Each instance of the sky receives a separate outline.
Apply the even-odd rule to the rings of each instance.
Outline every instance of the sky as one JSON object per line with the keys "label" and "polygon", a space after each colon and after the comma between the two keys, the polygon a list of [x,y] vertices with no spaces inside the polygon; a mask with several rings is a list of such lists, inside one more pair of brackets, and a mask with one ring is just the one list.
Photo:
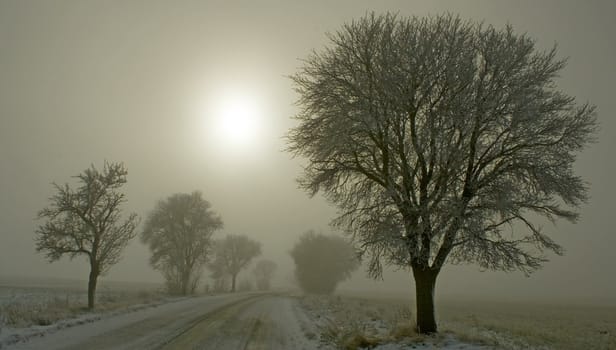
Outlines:
{"label": "sky", "polygon": [[[292,263],[287,254],[300,233],[312,229],[330,233],[329,223],[337,211],[320,196],[310,198],[296,186],[304,162],[285,153],[285,132],[295,125],[297,95],[288,76],[296,73],[307,55],[328,45],[326,33],[338,30],[343,24],[370,12],[394,12],[402,16],[422,16],[447,12],[499,27],[510,23],[518,33],[528,33],[542,50],[557,44],[559,57],[568,57],[568,63],[557,82],[560,89],[584,102],[596,104],[601,129],[596,142],[580,154],[574,170],[590,184],[590,201],[580,209],[581,219],[576,225],[565,222],[545,226],[546,231],[567,250],[565,256],[553,256],[543,269],[528,277],[518,273],[480,271],[476,266],[446,266],[439,278],[437,292],[441,295],[489,296],[508,299],[557,299],[616,302],[614,263],[616,242],[613,226],[616,170],[613,153],[616,133],[614,88],[616,53],[614,14],[616,7],[611,1],[182,1],[66,1],[0,0],[0,276],[18,276],[86,279],[88,267],[79,259],[49,263],[34,250],[35,213],[47,205],[53,182],[65,183],[92,164],[101,167],[104,161],[123,161],[129,170],[125,209],[145,217],[158,201],[174,193],[199,190],[222,217],[226,228],[217,234],[245,234],[263,243],[263,256],[279,261],[278,283],[292,281]],[[160,275],[148,266],[149,251],[136,238],[126,249],[123,260],[103,278],[111,280],[161,281]],[[383,281],[370,281],[362,269],[339,288],[387,292],[412,293],[412,281],[408,271],[389,271]],[[234,108],[254,110],[256,134],[244,143],[228,141],[237,135],[225,134],[219,118]]]}

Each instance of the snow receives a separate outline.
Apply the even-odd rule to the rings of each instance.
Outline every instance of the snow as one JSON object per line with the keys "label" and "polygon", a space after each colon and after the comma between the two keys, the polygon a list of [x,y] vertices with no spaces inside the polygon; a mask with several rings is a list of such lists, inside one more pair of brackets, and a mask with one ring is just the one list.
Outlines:
{"label": "snow", "polygon": [[443,333],[433,336],[419,335],[410,329],[410,313],[394,304],[381,304],[376,302],[336,296],[307,296],[299,298],[299,303],[310,318],[314,328],[316,328],[322,345],[334,348],[344,348],[350,344],[361,344],[361,339],[371,343],[364,347],[379,350],[400,350],[413,349],[417,350],[430,349],[461,350],[489,350],[495,347],[465,342],[457,338],[452,333]]}
{"label": "snow", "polygon": [[[203,313],[208,312],[220,306],[246,297],[245,293],[244,294],[226,295],[171,299],[166,303],[148,306],[137,306],[127,311],[102,314],[98,313],[86,314],[80,317],[59,322],[49,326],[34,326],[24,329],[4,328],[0,334],[0,347],[14,349],[57,349],[71,347],[101,336],[107,333],[116,331],[152,319],[159,319],[165,315],[174,315],[175,322],[171,321],[163,326],[170,332],[184,326],[186,322]],[[153,332],[139,339],[145,344],[158,339],[151,339],[161,336],[160,332]]]}
{"label": "snow", "polygon": [[490,347],[465,343],[450,336],[448,336],[446,340],[442,342],[432,342],[428,341],[424,342],[407,344],[401,343],[390,343],[377,346],[371,349],[378,350],[433,350],[437,349],[442,350],[483,350],[494,349],[494,347]]}
{"label": "snow", "polygon": [[293,349],[305,350],[316,349],[328,350],[343,347],[351,342],[358,349],[370,347],[377,350],[441,349],[450,350],[521,349],[526,347],[509,346],[503,339],[496,339],[496,347],[463,341],[454,333],[446,331],[434,336],[419,335],[410,328],[412,316],[403,305],[349,297],[276,295],[259,293],[239,293],[211,296],[169,299],[154,305],[136,305],[128,309],[113,312],[84,314],[79,317],[61,321],[48,326],[34,326],[26,328],[3,328],[0,332],[0,349],[148,349],[156,348],[167,349],[204,348],[239,349],[270,349],[274,350]]}
{"label": "snow", "polygon": [[221,348],[228,349],[265,348],[274,350],[295,349],[301,350],[320,349],[329,349],[319,344],[317,329],[296,298],[255,293],[236,293],[223,295],[176,299],[158,305],[137,307],[130,311],[110,313],[97,313],[85,314],[80,317],[62,321],[50,326],[35,326],[22,329],[4,329],[0,339],[1,349],[147,349],[162,347],[166,349],[180,349],[188,347],[193,348]]}

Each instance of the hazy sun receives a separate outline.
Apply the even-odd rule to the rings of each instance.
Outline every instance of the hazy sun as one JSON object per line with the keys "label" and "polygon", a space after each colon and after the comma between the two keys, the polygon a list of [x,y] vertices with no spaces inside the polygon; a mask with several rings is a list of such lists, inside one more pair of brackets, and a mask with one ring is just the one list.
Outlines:
{"label": "hazy sun", "polygon": [[224,88],[217,91],[213,91],[206,95],[207,97],[198,102],[199,110],[199,117],[202,121],[206,132],[201,135],[209,149],[213,150],[225,158],[232,153],[253,154],[255,150],[260,148],[260,143],[263,143],[264,121],[263,103],[258,94],[248,89],[243,89],[237,88]]}
{"label": "hazy sun", "polygon": [[235,95],[225,96],[218,101],[219,105],[216,114],[216,132],[222,143],[236,147],[247,147],[253,145],[259,130],[259,106],[256,100],[246,95],[239,94]]}

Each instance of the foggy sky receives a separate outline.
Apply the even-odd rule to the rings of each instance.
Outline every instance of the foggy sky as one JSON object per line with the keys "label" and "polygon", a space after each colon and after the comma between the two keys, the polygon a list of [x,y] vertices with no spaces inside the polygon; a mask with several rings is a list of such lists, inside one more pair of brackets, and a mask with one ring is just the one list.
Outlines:
{"label": "foggy sky", "polygon": [[[65,183],[91,164],[102,166],[103,161],[123,161],[129,170],[125,211],[134,211],[144,217],[157,201],[174,193],[200,190],[224,221],[224,233],[244,234],[263,242],[263,256],[280,262],[279,283],[289,280],[292,268],[288,253],[298,235],[310,228],[330,232],[328,224],[337,212],[320,197],[310,198],[295,185],[303,162],[284,153],[284,134],[294,123],[296,97],[288,75],[294,74],[310,51],[328,44],[325,32],[334,32],[344,23],[372,11],[394,11],[402,16],[436,14],[447,11],[500,27],[511,22],[516,32],[536,37],[538,47],[547,49],[557,42],[560,57],[570,57],[558,83],[560,88],[580,101],[596,104],[601,128],[597,142],[579,156],[575,171],[590,183],[590,202],[581,208],[582,218],[576,226],[563,221],[554,226],[546,223],[545,230],[567,250],[564,257],[552,257],[545,267],[528,278],[519,273],[482,272],[475,266],[446,266],[438,281],[438,295],[489,295],[516,298],[541,297],[611,299],[616,293],[614,266],[616,240],[613,227],[616,169],[614,162],[616,124],[613,117],[616,106],[614,91],[616,52],[614,15],[616,7],[609,1],[198,1],[38,1],[0,0],[0,265],[0,276],[27,276],[86,279],[87,267],[80,259],[49,264],[34,249],[35,213],[46,205],[52,192],[51,182]],[[205,116],[194,107],[212,100],[219,90],[232,87],[254,92],[262,102],[266,120],[258,147],[246,154],[232,154],[210,140],[214,137],[203,125]],[[147,265],[149,252],[137,239],[126,249],[123,260],[103,278],[113,280],[161,281],[161,276]],[[383,282],[368,281],[361,270],[341,288],[411,292],[412,282],[408,272],[387,273]]]}

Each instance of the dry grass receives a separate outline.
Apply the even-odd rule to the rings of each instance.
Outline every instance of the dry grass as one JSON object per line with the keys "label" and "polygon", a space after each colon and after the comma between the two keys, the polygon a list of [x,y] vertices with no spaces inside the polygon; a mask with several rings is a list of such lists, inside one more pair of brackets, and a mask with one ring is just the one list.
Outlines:
{"label": "dry grass", "polygon": [[434,337],[428,337],[415,333],[414,317],[410,310],[408,301],[336,296],[338,297],[303,297],[301,303],[317,320],[322,318],[320,329],[322,342],[338,349],[369,348],[379,343],[430,344],[438,344],[451,335],[464,342],[508,350],[528,349],[543,350],[576,350],[580,349],[609,350],[616,350],[616,306],[607,307],[572,305],[546,305],[526,303],[505,303],[482,301],[454,300],[438,301],[437,306],[441,335]]}
{"label": "dry grass", "polygon": [[320,326],[321,335],[320,338],[321,343],[333,346],[336,349],[346,350],[369,349],[374,347],[379,344],[379,339],[373,335],[370,335],[367,331],[365,325],[360,322],[354,322],[342,323],[330,320]]}
{"label": "dry grass", "polygon": [[381,344],[394,343],[423,345],[427,343],[438,344],[445,339],[441,335],[427,336],[416,333],[416,328],[412,320],[412,314],[408,306],[403,306],[396,302],[358,298],[334,296],[306,296],[301,299],[301,304],[315,320],[318,326],[322,345],[342,350],[371,349]]}
{"label": "dry grass", "polygon": [[507,303],[468,301],[464,302],[456,301],[445,301],[439,304],[439,311],[442,329],[451,331],[457,334],[458,338],[482,342],[498,346],[505,349],[558,349],[566,350],[589,349],[603,350],[616,349],[616,307],[583,306],[579,305],[546,305],[527,303]]}
{"label": "dry grass", "polygon": [[[15,328],[23,328],[33,326],[47,326],[64,319],[73,318],[93,311],[86,308],[87,304],[85,296],[85,292],[77,293],[71,290],[63,294],[58,291],[32,296],[32,294],[20,299],[18,295],[10,300],[0,304],[0,329],[4,326]],[[152,304],[162,299],[163,295],[154,291],[117,291],[105,290],[98,293],[94,312],[106,312],[125,309],[138,304]]]}
{"label": "dry grass", "polygon": [[18,328],[21,327],[26,327],[34,325],[45,326],[66,318],[71,317],[81,312],[81,308],[77,307],[71,307],[66,299],[55,298],[53,299],[35,303],[17,301],[6,304],[0,306],[0,325],[5,325]]}

